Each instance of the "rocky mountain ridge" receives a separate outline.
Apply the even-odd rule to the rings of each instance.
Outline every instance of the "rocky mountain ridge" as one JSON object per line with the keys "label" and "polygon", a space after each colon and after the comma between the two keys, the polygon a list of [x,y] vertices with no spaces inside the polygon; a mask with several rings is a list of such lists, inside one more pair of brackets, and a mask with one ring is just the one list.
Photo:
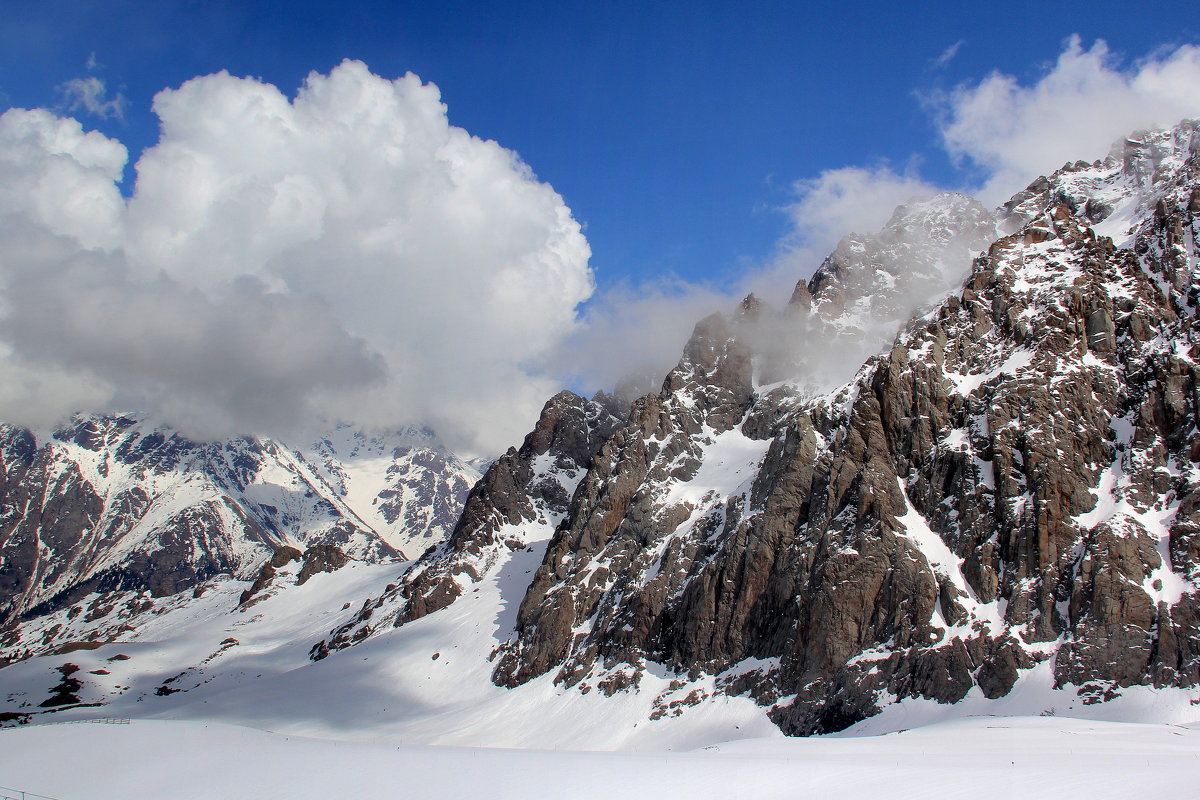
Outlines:
{"label": "rocky mountain ridge", "polygon": [[786,324],[773,323],[757,334],[753,329],[744,335],[762,362],[756,376],[761,384],[782,380],[797,382],[812,394],[822,394],[850,380],[858,366],[885,348],[919,308],[935,303],[959,287],[965,275],[965,265],[1000,235],[997,217],[969,196],[946,192],[929,198],[915,199],[897,208],[884,228],[872,235],[848,234],[809,279],[798,281],[787,305]]}
{"label": "rocky mountain ridge", "polygon": [[[625,422],[608,433],[575,428],[570,436],[603,439],[587,466],[522,598],[511,635],[494,653],[493,681],[515,687],[548,673],[564,687],[634,689],[651,661],[683,675],[724,675],[723,691],[754,696],[787,733],[837,731],[908,697],[955,703],[972,692],[1000,698],[1037,665],[1051,664],[1056,686],[1075,686],[1084,702],[1100,702],[1132,685],[1195,686],[1199,680],[1196,529],[1198,508],[1195,271],[1200,178],[1197,125],[1133,137],[1105,162],[1073,164],[1031,185],[988,222],[966,203],[966,231],[1008,226],[972,263],[966,284],[907,327],[891,348],[838,390],[811,399],[794,380],[762,384],[753,338],[763,305],[750,297],[735,316],[702,320],[660,392],[635,400]],[[361,615],[314,649],[321,655],[413,618],[422,574],[478,577],[480,549],[472,528],[459,526],[448,550],[428,555],[388,598],[368,604],[388,615],[367,627]],[[849,269],[847,253],[887,252],[887,231],[878,243],[849,242],[794,294],[788,313],[819,314],[878,288],[880,269]],[[498,513],[511,495],[481,514]]]}

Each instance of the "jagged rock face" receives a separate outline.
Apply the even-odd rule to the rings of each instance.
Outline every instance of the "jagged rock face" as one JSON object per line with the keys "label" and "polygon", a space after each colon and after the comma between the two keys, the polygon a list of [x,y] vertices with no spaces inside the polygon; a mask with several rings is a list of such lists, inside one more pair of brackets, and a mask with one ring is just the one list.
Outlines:
{"label": "jagged rock face", "polygon": [[926,300],[954,286],[962,278],[965,256],[997,237],[993,216],[975,200],[961,194],[945,193],[899,206],[883,230],[871,236],[856,234],[846,235],[809,280],[798,283],[790,304],[819,313],[832,324],[842,327],[864,324],[864,318],[882,313],[910,312],[909,303]]}
{"label": "jagged rock face", "polygon": [[[876,712],[889,699],[920,696],[952,703],[976,686],[988,698],[1006,695],[1020,671],[1054,655],[1054,679],[1091,697],[1131,684],[1194,685],[1199,681],[1200,484],[1197,373],[1197,145],[1193,125],[1172,132],[1138,140],[1137,150],[1154,152],[1155,168],[1129,157],[1070,169],[1045,180],[1039,214],[1033,193],[1010,204],[1029,218],[1018,232],[998,240],[974,262],[966,287],[908,327],[888,354],[872,361],[841,391],[806,404],[754,392],[753,359],[737,321],[704,320],[661,393],[635,402],[628,421],[601,447],[548,547],[519,611],[514,635],[498,657],[493,680],[511,686],[552,671],[567,685],[598,677],[618,663],[662,662],[675,669],[717,672],[752,657],[770,665],[729,687],[754,694],[790,734],[837,730]],[[1129,250],[1095,234],[1087,201],[1060,204],[1065,185],[1077,187],[1105,172],[1127,192],[1120,201]]]}
{"label": "jagged rock face", "polygon": [[494,462],[468,495],[461,517],[447,542],[426,552],[417,564],[378,598],[368,599],[356,615],[312,648],[314,659],[362,640],[382,627],[404,624],[449,606],[471,584],[497,568],[514,550],[542,546],[565,513],[578,483],[601,445],[621,423],[619,398],[602,393],[590,401],[566,390],[547,401],[534,429],[519,448],[513,448]]}
{"label": "jagged rock face", "polygon": [[1110,237],[1119,248],[1134,247],[1136,230],[1148,221],[1148,217],[1161,217],[1166,208],[1155,208],[1169,194],[1177,202],[1188,204],[1195,195],[1195,188],[1184,167],[1198,132],[1198,121],[1186,120],[1170,130],[1138,132],[1116,144],[1107,158],[1090,164],[1082,161],[1067,164],[1048,178],[1039,177],[1000,208],[1001,226],[1011,231],[1018,230],[1053,205],[1066,205],[1072,213],[1094,227],[1097,235]]}
{"label": "jagged rock face", "polygon": [[174,432],[126,416],[80,417],[38,442],[32,432],[4,425],[0,431],[0,620],[52,610],[92,591],[147,590],[157,596],[177,593],[219,573],[247,578],[279,546],[335,545],[360,561],[395,559],[402,555],[365,523],[306,459],[273,441],[249,438],[210,443],[193,443]]}
{"label": "jagged rock face", "polygon": [[665,580],[645,579],[650,551],[669,540],[678,527],[692,518],[693,503],[662,506],[660,488],[671,482],[686,482],[697,477],[705,452],[717,439],[733,440],[735,448],[753,451],[761,448],[733,427],[742,419],[753,395],[751,354],[736,336],[736,325],[715,314],[698,324],[678,366],[666,377],[661,393],[644,397],[633,403],[628,422],[603,445],[575,494],[567,519],[557,531],[517,613],[517,647],[504,653],[495,671],[496,681],[511,686],[543,673],[569,656],[579,623],[587,620],[606,590],[666,592]]}

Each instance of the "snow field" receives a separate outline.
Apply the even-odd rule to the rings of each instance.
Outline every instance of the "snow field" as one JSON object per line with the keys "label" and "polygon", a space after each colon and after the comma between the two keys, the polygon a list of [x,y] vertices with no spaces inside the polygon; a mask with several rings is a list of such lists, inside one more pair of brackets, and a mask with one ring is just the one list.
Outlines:
{"label": "snow field", "polygon": [[[0,731],[0,776],[5,784],[59,798],[191,800],[250,796],[259,800],[352,797],[361,800],[392,798],[614,798],[827,798],[843,800],[926,798],[1006,799],[1019,796],[1109,798],[1194,796],[1194,773],[1200,765],[1200,731],[1186,727],[1085,722],[1061,719],[976,717],[883,737],[745,740],[687,753],[632,754],[385,745],[323,741],[211,723],[134,720],[130,725],[48,725]],[[68,757],[72,769],[60,768]]]}

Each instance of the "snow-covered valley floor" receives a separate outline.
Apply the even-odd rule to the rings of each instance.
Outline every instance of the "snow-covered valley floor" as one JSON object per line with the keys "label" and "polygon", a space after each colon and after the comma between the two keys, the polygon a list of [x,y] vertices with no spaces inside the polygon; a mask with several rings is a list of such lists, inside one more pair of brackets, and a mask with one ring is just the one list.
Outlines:
{"label": "snow-covered valley floor", "polygon": [[975,717],[880,737],[744,740],[685,753],[625,753],[383,745],[304,738],[214,723],[135,719],[131,724],[50,724],[0,730],[0,785],[66,800],[244,798],[302,800],[308,798],[622,798],[840,798],[1067,798],[1196,797],[1195,775],[1200,763],[1200,731],[1190,726],[1152,725],[1035,717]]}

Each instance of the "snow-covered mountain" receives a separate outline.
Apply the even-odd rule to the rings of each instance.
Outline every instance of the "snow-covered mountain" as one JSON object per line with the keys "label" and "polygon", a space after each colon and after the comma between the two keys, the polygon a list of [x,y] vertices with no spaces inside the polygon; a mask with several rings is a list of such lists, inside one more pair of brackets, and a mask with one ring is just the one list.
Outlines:
{"label": "snow-covered mountain", "polygon": [[760,361],[755,372],[759,384],[785,380],[819,394],[848,381],[863,362],[886,347],[918,308],[937,302],[960,286],[970,260],[999,235],[996,217],[975,200],[960,194],[945,193],[922,199],[916,199],[897,208],[884,228],[873,235],[851,234],[843,238],[810,279],[798,281],[782,318],[741,333]]}
{"label": "snow-covered mountain", "polygon": [[429,548],[444,542],[456,524],[468,492],[481,475],[475,466],[461,459],[445,447],[430,429],[409,427],[389,434],[367,434],[351,426],[342,425],[322,438],[306,453],[308,461],[318,467],[320,474],[350,508],[392,547],[414,558]]}
{"label": "snow-covered mountain", "polygon": [[430,431],[404,431],[392,436],[373,437],[341,427],[304,453],[270,439],[242,438],[216,442],[192,442],[171,430],[131,416],[87,416],[44,434],[5,425],[0,431],[0,608],[6,621],[54,609],[96,592],[145,590],[155,597],[176,594],[220,573],[249,579],[278,548],[334,545],[352,559],[374,563],[403,560],[406,550],[420,551],[446,537],[476,473],[440,445]]}
{"label": "snow-covered mountain", "polygon": [[[380,548],[427,540],[435,511],[407,500],[410,486],[455,486],[427,457],[394,471],[386,462],[401,452],[427,452],[411,431],[392,441],[333,434],[293,468],[339,515],[312,519],[310,538],[265,540],[252,567],[189,579],[194,590],[149,597],[144,583],[76,584],[52,612],[9,627],[0,645],[8,658],[45,653],[0,671],[12,720],[77,715],[102,702],[112,714],[192,717],[266,725],[273,730],[532,747],[691,745],[765,733],[894,730],[947,709],[951,713],[1048,713],[1186,722],[1200,686],[1200,392],[1196,348],[1200,215],[1200,128],[1193,122],[1129,138],[1106,161],[1072,165],[1037,181],[992,215],[952,194],[902,207],[878,235],[847,238],[811,278],[776,310],[756,297],[699,325],[661,388],[630,403],[566,392],[552,398],[522,446],[500,457],[474,486],[446,540],[409,565],[348,562],[318,543],[342,547],[369,530]],[[37,519],[47,565],[90,551],[71,543],[99,527],[87,490],[52,494],[85,499],[48,505],[5,503],[13,531]],[[66,479],[21,479],[58,447],[13,432],[5,451],[5,486],[106,486],[97,467],[65,469]],[[261,528],[253,467],[228,502]],[[835,388],[821,388],[831,352],[857,370]],[[320,539],[343,521],[347,543]]]}

